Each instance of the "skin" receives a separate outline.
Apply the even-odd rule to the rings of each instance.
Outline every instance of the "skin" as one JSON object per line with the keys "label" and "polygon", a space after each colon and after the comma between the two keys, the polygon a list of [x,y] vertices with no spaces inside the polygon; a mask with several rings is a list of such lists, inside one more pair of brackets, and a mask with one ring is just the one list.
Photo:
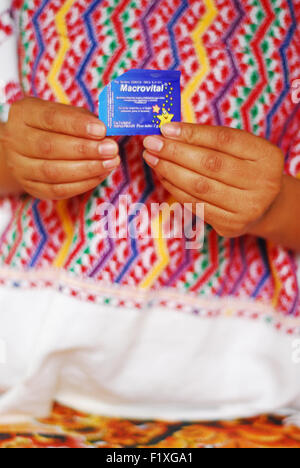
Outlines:
{"label": "skin", "polygon": [[94,188],[104,180],[120,164],[119,149],[117,144],[114,140],[106,138],[106,129],[104,124],[86,110],[65,105],[47,102],[34,98],[26,98],[12,105],[7,124],[0,124],[0,195],[13,194],[19,193],[24,191],[40,199],[50,199],[55,200],[66,199],[86,192]]}
{"label": "skin", "polygon": [[284,175],[284,156],[281,150],[266,140],[255,136],[247,132],[223,127],[215,127],[192,124],[170,123],[162,127],[163,136],[145,138],[144,143],[145,149],[144,158],[153,169],[168,192],[181,203],[192,203],[194,212],[197,203],[204,203],[205,213],[205,221],[209,224],[222,236],[233,238],[246,234],[252,234],[300,252],[300,180]]}
{"label": "skin", "polygon": [[[283,175],[284,157],[280,149],[269,142],[243,131],[220,127],[211,127],[194,124],[170,123],[162,127],[163,137],[147,137],[144,141],[145,149],[144,158],[157,174],[165,188],[180,202],[196,204],[200,202],[205,204],[205,219],[220,235],[233,238],[247,233],[262,237],[300,252],[300,180]],[[66,199],[91,190],[104,180],[120,163],[116,141],[105,138],[106,128],[96,117],[85,110],[32,98],[26,98],[12,105],[7,124],[0,124],[0,195],[16,194],[26,192],[40,199]],[[98,146],[110,143],[111,147],[101,153]]]}

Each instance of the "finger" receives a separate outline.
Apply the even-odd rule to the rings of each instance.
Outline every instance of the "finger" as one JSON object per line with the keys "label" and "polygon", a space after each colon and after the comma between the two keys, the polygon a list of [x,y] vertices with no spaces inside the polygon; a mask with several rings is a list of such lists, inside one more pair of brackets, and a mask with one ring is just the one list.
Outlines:
{"label": "finger", "polygon": [[148,151],[156,155],[161,159],[176,163],[178,165],[184,167],[204,176],[208,177],[238,188],[247,188],[252,180],[253,167],[254,163],[250,161],[242,161],[238,158],[203,147],[195,146],[164,138],[151,136],[145,138],[144,145]]}
{"label": "finger", "polygon": [[[22,141],[17,139],[12,143],[15,151],[28,157],[42,159],[76,160],[93,159],[109,159],[114,157],[118,154],[119,150],[118,144],[114,140],[106,138],[99,142],[75,137],[52,133],[35,129],[26,128]],[[26,143],[24,146],[24,139]]]}
{"label": "finger", "polygon": [[[233,219],[233,214],[214,206],[208,203],[204,203],[204,219],[207,224],[214,226],[216,222],[225,226],[231,226]],[[164,187],[176,200],[184,205],[186,204],[188,205],[192,204],[194,213],[197,213],[197,204],[201,203],[201,201],[180,189],[168,181],[162,178],[161,182]]]}
{"label": "finger", "polygon": [[[175,186],[203,202],[207,202],[224,210],[234,213],[238,213],[243,209],[241,205],[246,192],[242,190],[231,187],[219,182],[200,175],[194,172],[167,161],[161,160],[154,168],[158,175],[171,183]],[[150,154],[144,151],[144,157],[151,167],[152,164],[152,159]]]}
{"label": "finger", "polygon": [[87,192],[93,189],[97,186],[104,181],[107,175],[103,175],[102,177],[94,178],[86,181],[82,181],[68,184],[45,184],[40,182],[36,182],[26,181],[23,185],[24,189],[33,196],[39,199],[44,199],[57,200],[68,199],[73,197]]}
{"label": "finger", "polygon": [[31,127],[58,133],[85,138],[102,139],[106,136],[106,128],[103,122],[99,121],[95,116],[84,109],[62,104],[54,103],[34,98],[28,98],[23,101],[25,123]]}
{"label": "finger", "polygon": [[[249,133],[241,130],[218,126],[212,126],[184,123],[173,123],[162,126],[162,132],[164,136],[187,143],[191,145],[199,146],[212,149],[229,154],[241,159],[247,159],[251,161],[256,161],[261,155],[266,156],[266,140]],[[274,153],[274,148],[273,144],[269,143],[269,149],[270,155]]]}
{"label": "finger", "polygon": [[102,175],[112,171],[118,167],[121,161],[119,156],[113,159],[101,161],[70,161],[48,160],[33,159],[18,154],[10,155],[10,166],[17,167],[18,177],[24,179],[31,181],[57,184],[64,183],[68,183],[87,180],[93,178],[101,177]]}

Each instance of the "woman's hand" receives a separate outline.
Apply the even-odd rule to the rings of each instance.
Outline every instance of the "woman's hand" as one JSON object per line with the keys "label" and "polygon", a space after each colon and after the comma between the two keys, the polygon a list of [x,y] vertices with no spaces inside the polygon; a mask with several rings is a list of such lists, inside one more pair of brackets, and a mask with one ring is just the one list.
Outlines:
{"label": "woman's hand", "polygon": [[105,138],[106,132],[105,125],[97,119],[94,115],[83,109],[44,101],[34,98],[26,98],[12,105],[7,123],[1,126],[0,138],[2,155],[9,170],[18,184],[31,195],[40,199],[66,199],[86,192],[94,188],[106,178],[120,163],[118,144],[113,140]]}
{"label": "woman's hand", "polygon": [[227,237],[237,237],[252,231],[270,209],[280,193],[283,181],[284,156],[280,149],[267,141],[243,131],[222,127],[214,127],[191,124],[172,123],[162,126],[163,137],[147,137],[144,141],[145,148],[144,157],[148,163],[156,172],[165,188],[181,203],[205,203],[205,221],[212,226],[221,235]]}

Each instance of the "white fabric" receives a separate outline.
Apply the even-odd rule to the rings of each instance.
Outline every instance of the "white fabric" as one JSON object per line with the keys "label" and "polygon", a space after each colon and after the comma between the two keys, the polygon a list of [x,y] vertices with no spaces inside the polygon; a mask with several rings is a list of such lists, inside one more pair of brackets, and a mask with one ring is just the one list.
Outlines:
{"label": "white fabric", "polygon": [[[11,421],[33,416],[46,416],[54,399],[82,410],[98,414],[135,418],[161,418],[171,420],[185,420],[229,418],[254,415],[261,412],[274,412],[287,408],[300,409],[300,365],[292,360],[293,338],[276,332],[271,326],[262,323],[230,318],[207,319],[181,314],[172,310],[156,309],[146,311],[117,309],[81,302],[52,291],[24,291],[0,288],[0,421]],[[16,38],[12,36],[0,44],[0,84],[18,81]],[[9,206],[1,207],[0,223],[5,226],[9,218]],[[10,0],[0,0],[0,14],[10,6]],[[0,119],[5,120],[9,106],[5,106]],[[300,422],[295,416],[293,422]]]}
{"label": "white fabric", "polygon": [[134,418],[161,418],[171,420],[186,419],[190,420],[241,417],[288,408],[300,409],[300,364],[295,364],[292,359],[292,337],[276,332],[272,327],[262,323],[230,318],[206,319],[165,309],[141,310],[116,309],[83,302],[52,291],[15,290],[0,288],[0,338],[5,346],[4,358],[0,367],[0,421],[19,420],[26,416],[46,416],[54,399],[84,411],[106,415]]}
{"label": "white fabric", "polygon": [[11,4],[12,4],[12,0],[1,0],[0,9],[0,13],[6,10],[6,9],[10,8]]}
{"label": "white fabric", "polygon": [[17,49],[16,36],[12,35],[0,45],[0,52],[1,62],[3,65],[0,69],[0,78],[3,83],[14,82],[18,82],[18,72],[17,55],[16,53]]}
{"label": "white fabric", "polygon": [[[134,418],[161,418],[170,420],[187,419],[191,420],[242,417],[289,408],[300,411],[300,364],[293,360],[294,338],[276,331],[273,327],[262,322],[229,318],[206,319],[164,309],[140,310],[116,309],[79,301],[51,290],[21,290],[0,287],[0,422],[18,421],[31,416],[39,417],[46,416],[54,399],[84,411],[106,415]],[[0,237],[10,218],[10,204],[2,204],[0,215]],[[300,423],[295,416],[293,422]]]}

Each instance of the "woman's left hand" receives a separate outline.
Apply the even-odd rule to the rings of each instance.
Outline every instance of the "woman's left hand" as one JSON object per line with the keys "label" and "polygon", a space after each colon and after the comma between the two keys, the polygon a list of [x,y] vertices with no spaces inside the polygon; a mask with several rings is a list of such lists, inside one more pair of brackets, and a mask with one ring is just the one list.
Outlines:
{"label": "woman's left hand", "polygon": [[193,204],[196,214],[196,203],[204,203],[205,211],[205,221],[213,227],[221,236],[230,237],[238,237],[251,231],[264,217],[280,194],[283,180],[284,158],[282,151],[268,141],[244,131],[223,127],[204,126],[196,124],[174,123],[164,125],[162,129],[163,137],[146,137],[144,141],[145,148],[144,157],[148,164],[154,169],[166,190],[180,202]]}

